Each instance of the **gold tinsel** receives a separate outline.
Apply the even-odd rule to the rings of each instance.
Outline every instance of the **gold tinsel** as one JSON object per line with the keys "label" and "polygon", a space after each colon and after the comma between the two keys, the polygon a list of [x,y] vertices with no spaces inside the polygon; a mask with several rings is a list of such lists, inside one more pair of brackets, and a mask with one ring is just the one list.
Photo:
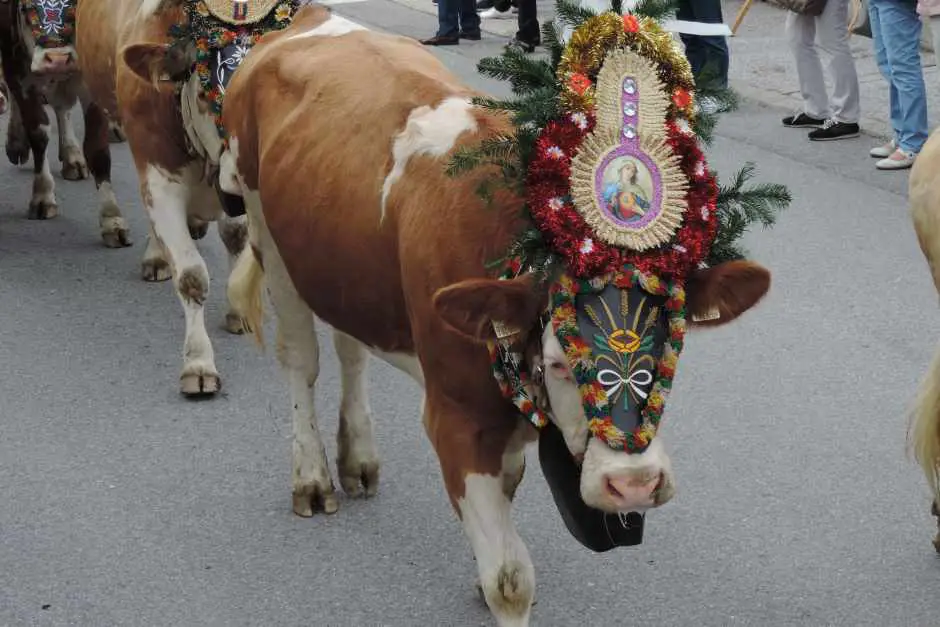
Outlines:
{"label": "gold tinsel", "polygon": [[672,35],[663,29],[656,20],[648,17],[639,18],[639,32],[625,32],[623,18],[612,11],[586,19],[572,34],[559,63],[557,74],[563,86],[561,97],[562,106],[569,111],[592,112],[595,105],[595,91],[593,86],[580,95],[569,86],[571,75],[582,74],[594,82],[608,51],[616,47],[629,46],[644,56],[656,62],[660,80],[672,90],[682,88],[692,93],[695,89],[690,63],[679,49]]}

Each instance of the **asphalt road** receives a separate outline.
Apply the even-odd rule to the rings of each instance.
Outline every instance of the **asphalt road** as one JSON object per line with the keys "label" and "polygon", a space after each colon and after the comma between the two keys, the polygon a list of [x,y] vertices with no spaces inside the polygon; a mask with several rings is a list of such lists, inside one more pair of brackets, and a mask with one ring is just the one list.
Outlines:
{"label": "asphalt road", "polygon": [[[477,595],[472,554],[445,496],[437,464],[417,418],[421,394],[403,374],[375,361],[372,394],[383,466],[380,494],[370,501],[342,501],[335,517],[297,518],[290,509],[288,390],[271,351],[262,355],[248,339],[223,332],[225,256],[215,229],[200,244],[213,277],[207,317],[225,392],[209,402],[187,402],[177,394],[184,317],[169,283],[146,284],[137,275],[147,228],[126,144],[114,146],[114,184],[136,239],[131,249],[107,250],[99,242],[93,183],[57,180],[61,215],[50,223],[25,220],[31,178],[28,168],[0,167],[0,625],[312,625],[492,625]],[[708,158],[724,177],[748,159],[757,162],[762,178],[789,184],[795,201],[774,230],[748,236],[752,256],[774,272],[773,288],[763,304],[731,326],[689,338],[662,431],[670,443],[680,489],[674,502],[648,516],[645,544],[602,555],[589,554],[568,535],[551,501],[534,453],[516,501],[515,519],[533,555],[538,586],[533,625],[765,625],[928,626],[940,623],[940,560],[929,543],[935,528],[923,479],[905,453],[906,408],[937,340],[937,301],[905,211],[906,174],[875,171],[865,138],[815,145],[779,125],[780,112],[749,104],[725,117]],[[434,18],[379,0],[337,7],[352,19],[416,36],[433,30]],[[320,330],[324,348],[318,405],[333,464],[340,381],[329,336]],[[474,59],[498,49],[491,39],[438,52],[463,78],[472,79]]]}

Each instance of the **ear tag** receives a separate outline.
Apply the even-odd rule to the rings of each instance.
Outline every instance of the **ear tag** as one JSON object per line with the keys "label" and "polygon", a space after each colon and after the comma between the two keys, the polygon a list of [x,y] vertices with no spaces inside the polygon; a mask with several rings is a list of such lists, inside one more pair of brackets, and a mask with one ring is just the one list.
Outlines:
{"label": "ear tag", "polygon": [[521,333],[521,329],[510,327],[499,321],[493,321],[492,325],[498,340],[503,341]]}
{"label": "ear tag", "polygon": [[693,322],[703,322],[715,320],[721,318],[719,308],[713,305],[705,314],[693,314],[692,318]]}

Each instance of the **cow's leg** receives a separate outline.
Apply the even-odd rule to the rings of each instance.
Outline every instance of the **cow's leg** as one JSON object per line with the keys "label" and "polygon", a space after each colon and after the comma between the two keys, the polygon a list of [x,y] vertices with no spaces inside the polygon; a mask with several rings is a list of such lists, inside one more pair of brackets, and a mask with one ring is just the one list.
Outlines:
{"label": "cow's leg", "polygon": [[182,171],[177,174],[170,174],[155,166],[148,166],[142,185],[142,196],[155,233],[168,253],[174,284],[185,314],[186,328],[184,344],[184,361],[180,380],[181,392],[189,397],[214,394],[220,389],[221,381],[215,365],[213,349],[206,330],[204,304],[209,292],[209,273],[205,263],[189,233],[186,216],[190,195],[190,181],[199,179],[192,172]]}
{"label": "cow's leg", "polygon": [[6,113],[9,103],[10,99],[9,90],[4,80],[0,77],[0,115]]}
{"label": "cow's leg", "polygon": [[334,334],[334,343],[341,366],[342,386],[342,396],[337,437],[337,468],[341,486],[347,494],[354,497],[361,495],[364,487],[366,497],[377,494],[380,464],[373,432],[372,414],[367,391],[367,371],[370,355],[366,347],[357,340],[337,330]]}
{"label": "cow's leg", "polygon": [[49,136],[49,119],[44,107],[41,93],[34,85],[26,88],[11,84],[12,95],[16,102],[29,144],[33,159],[34,177],[32,194],[27,215],[28,219],[50,219],[55,217],[58,213],[54,181],[49,167],[47,151]]}
{"label": "cow's leg", "polygon": [[934,539],[933,543],[937,552],[940,552],[940,507],[935,499],[932,503],[931,513],[937,518],[938,532]]}
{"label": "cow's leg", "polygon": [[83,147],[84,155],[95,181],[100,203],[99,216],[99,224],[102,240],[107,247],[116,248],[132,245],[128,226],[117,203],[111,183],[111,157],[107,134],[108,130],[106,113],[100,106],[83,96],[81,100],[84,112],[85,132]]}
{"label": "cow's leg", "polygon": [[[218,231],[228,253],[229,265],[229,275],[234,268],[239,255],[245,247],[248,239],[248,231],[247,216],[241,216],[233,218],[223,213],[218,222]],[[228,332],[235,334],[241,334],[245,331],[241,317],[235,313],[230,305],[225,321],[225,327]]]}
{"label": "cow's leg", "polygon": [[[429,391],[425,420],[426,429],[437,453],[448,493],[469,540],[475,557],[484,598],[500,627],[524,627],[528,626],[535,585],[534,569],[527,548],[516,530],[511,518],[511,500],[507,495],[505,476],[520,476],[520,463],[517,451],[512,450],[511,426],[496,428],[491,418],[476,416]],[[507,456],[511,463],[504,467]],[[490,425],[485,431],[480,425]]]}
{"label": "cow's leg", "polygon": [[165,250],[159,239],[154,232],[152,223],[148,225],[148,231],[147,244],[144,253],[141,265],[141,273],[143,280],[150,282],[159,282],[169,280],[172,275]]}
{"label": "cow's leg", "polygon": [[30,155],[30,144],[22,118],[19,105],[16,98],[10,98],[10,116],[8,122],[7,134],[5,150],[9,160],[14,165],[23,165],[28,162]]}
{"label": "cow's leg", "polygon": [[[52,104],[55,114],[58,133],[58,150],[59,159],[62,164],[62,177],[67,180],[77,181],[86,179],[88,175],[88,166],[84,157],[74,130],[71,117],[71,110],[74,105],[74,101],[67,101],[61,102],[54,99]],[[86,128],[86,138],[88,132]]]}

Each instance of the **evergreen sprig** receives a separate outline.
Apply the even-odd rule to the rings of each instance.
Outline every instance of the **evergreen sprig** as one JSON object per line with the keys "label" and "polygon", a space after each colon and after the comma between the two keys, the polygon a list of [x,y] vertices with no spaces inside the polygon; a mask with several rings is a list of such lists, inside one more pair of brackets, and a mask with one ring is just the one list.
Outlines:
{"label": "evergreen sprig", "polygon": [[779,211],[787,207],[792,200],[791,194],[784,185],[773,183],[762,183],[744,187],[753,177],[756,171],[755,165],[748,161],[734,176],[728,185],[719,185],[716,207],[718,223],[718,229],[707,261],[710,266],[726,261],[746,258],[746,251],[739,242],[752,224],[759,223],[766,228],[774,226]]}

